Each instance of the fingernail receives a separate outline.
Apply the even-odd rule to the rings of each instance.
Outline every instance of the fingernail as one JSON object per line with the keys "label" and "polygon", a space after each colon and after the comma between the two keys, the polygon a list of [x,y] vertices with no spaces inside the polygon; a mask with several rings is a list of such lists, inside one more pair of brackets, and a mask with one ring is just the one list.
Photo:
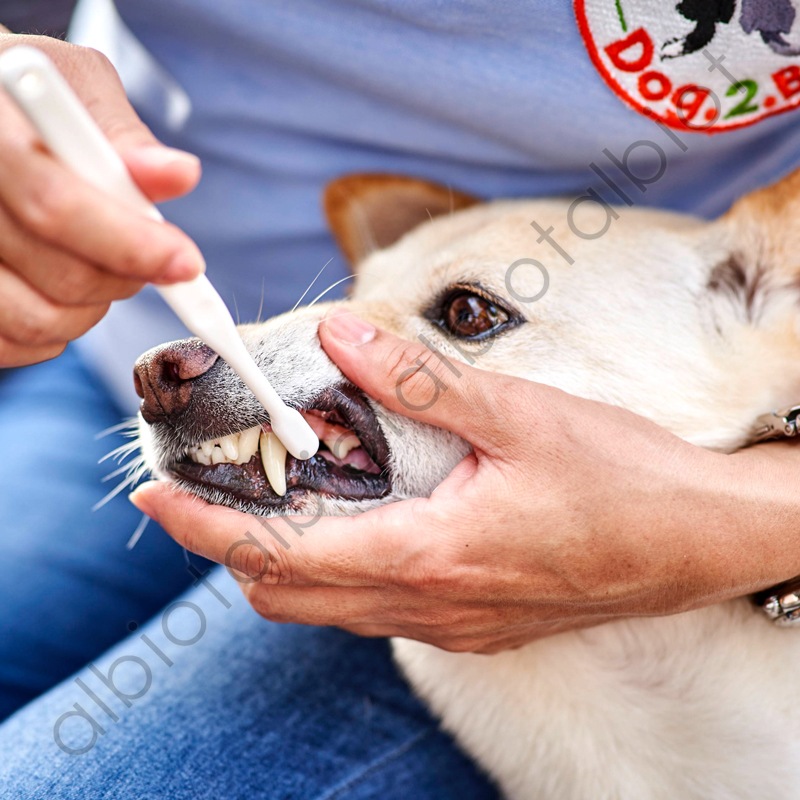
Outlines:
{"label": "fingernail", "polygon": [[187,281],[192,279],[205,272],[206,268],[206,263],[199,251],[192,252],[188,252],[181,251],[171,259],[163,273],[158,283],[167,283]]}
{"label": "fingernail", "polygon": [[339,311],[324,319],[324,324],[332,336],[347,344],[355,346],[361,346],[373,340],[376,334],[376,328],[369,323],[349,312]]}
{"label": "fingernail", "polygon": [[160,521],[153,510],[150,503],[146,500],[147,488],[156,482],[150,481],[136,488],[133,492],[128,495],[129,501],[139,510],[148,516],[156,522]]}
{"label": "fingernail", "polygon": [[161,146],[152,146],[139,149],[136,156],[146,162],[149,166],[160,169],[175,165],[188,166],[197,170],[200,166],[200,159],[195,155],[182,150]]}

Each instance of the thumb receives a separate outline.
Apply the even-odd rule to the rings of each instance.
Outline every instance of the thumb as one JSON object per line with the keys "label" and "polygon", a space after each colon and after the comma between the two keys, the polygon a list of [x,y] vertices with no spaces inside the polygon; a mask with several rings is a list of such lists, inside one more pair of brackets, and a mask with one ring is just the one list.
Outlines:
{"label": "thumb", "polygon": [[537,391],[538,385],[521,379],[477,369],[452,359],[429,343],[410,342],[378,329],[351,313],[341,311],[323,319],[319,328],[319,337],[326,352],[348,378],[387,408],[403,415],[456,433],[478,449],[490,455],[501,457],[519,448],[519,415],[533,404],[531,394]]}

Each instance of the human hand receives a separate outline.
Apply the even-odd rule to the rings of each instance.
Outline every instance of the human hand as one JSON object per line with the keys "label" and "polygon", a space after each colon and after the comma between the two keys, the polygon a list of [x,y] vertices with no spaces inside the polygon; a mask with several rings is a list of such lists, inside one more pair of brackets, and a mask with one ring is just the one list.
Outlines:
{"label": "human hand", "polygon": [[[426,348],[378,331],[370,341],[354,345],[371,334],[370,327],[352,329],[352,314],[328,318],[319,328],[323,347],[349,378],[390,409],[452,431],[471,443],[474,450],[429,497],[399,502],[351,518],[283,519],[260,520],[226,508],[210,506],[163,483],[147,483],[131,496],[136,506],[157,520],[183,546],[234,570],[251,605],[265,617],[278,621],[338,626],[366,636],[408,636],[453,651],[493,652],[519,646],[544,635],[624,617],[668,614],[745,594],[800,572],[800,563],[787,563],[785,552],[768,545],[786,518],[787,504],[767,495],[775,478],[798,453],[768,445],[727,457],[693,447],[652,423],[622,409],[576,398],[553,388],[460,365],[457,379]],[[447,387],[431,405],[434,384],[424,371],[412,371],[419,358]]]}
{"label": "human hand", "polygon": [[[193,242],[175,227],[150,220],[80,180],[45,149],[34,130],[8,96],[0,90],[0,271],[0,368],[33,363],[57,356],[71,339],[77,338],[102,318],[113,300],[130,297],[146,282],[166,283],[193,278],[204,268],[202,257]],[[43,36],[13,35],[0,28],[0,52],[19,43],[43,49],[60,69],[122,157],[136,183],[150,199],[157,202],[182,195],[195,187],[200,175],[199,161],[192,155],[162,146],[131,109],[115,70],[101,53]]]}

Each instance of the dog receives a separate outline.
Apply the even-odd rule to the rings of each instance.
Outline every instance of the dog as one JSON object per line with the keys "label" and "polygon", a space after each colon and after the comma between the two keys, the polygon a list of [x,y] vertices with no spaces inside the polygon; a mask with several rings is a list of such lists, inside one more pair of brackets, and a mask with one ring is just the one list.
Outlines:
{"label": "dog", "polygon": [[[751,443],[753,421],[762,413],[800,400],[800,170],[773,186],[748,194],[714,222],[645,208],[611,210],[598,202],[576,205],[564,200],[500,200],[487,203],[429,182],[396,176],[349,175],[330,184],[324,202],[332,231],[357,274],[347,308],[403,338],[427,342],[449,359],[555,386],[576,395],[624,407],[658,423],[694,445],[729,454]],[[800,635],[775,626],[746,598],[668,617],[630,619],[557,635],[493,656],[447,651],[406,639],[393,640],[394,656],[411,685],[460,744],[513,800],[714,800],[800,797]],[[224,362],[196,339],[170,343],[147,352],[136,364],[136,384],[142,400],[138,440],[151,473],[207,500],[254,514],[355,514],[385,503],[428,495],[471,449],[458,436],[388,411],[350,385],[320,347],[317,326],[336,302],[302,309],[239,330],[248,348],[283,398],[302,412],[322,440],[320,454],[305,463],[287,456],[268,427],[264,411]],[[550,237],[537,237],[532,221]]]}
{"label": "dog", "polygon": [[[742,0],[739,21],[740,28],[748,35],[757,33],[763,43],[779,56],[794,57],[800,54],[800,49],[796,42],[798,28],[796,24],[797,10],[792,0],[771,0],[767,3],[760,0]],[[674,8],[684,20],[695,23],[694,28],[684,35],[671,38],[662,45],[662,59],[669,59],[692,55],[706,48],[716,37],[720,25],[731,24],[736,8],[735,0],[682,0]]]}

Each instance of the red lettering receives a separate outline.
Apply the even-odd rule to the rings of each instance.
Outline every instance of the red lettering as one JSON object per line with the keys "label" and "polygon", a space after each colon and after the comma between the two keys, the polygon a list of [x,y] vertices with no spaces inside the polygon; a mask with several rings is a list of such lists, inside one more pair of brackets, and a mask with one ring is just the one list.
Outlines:
{"label": "red lettering", "polygon": [[[700,111],[710,94],[710,90],[704,87],[690,84],[677,88],[672,98],[672,101],[677,111],[677,116],[684,125],[688,127],[692,127],[690,124]],[[708,127],[702,124],[697,127]],[[716,119],[716,113],[713,118]]]}
{"label": "red lettering", "polygon": [[772,77],[776,86],[785,99],[788,99],[800,92],[800,68],[796,65],[792,65],[773,73]]}
{"label": "red lettering", "polygon": [[[638,72],[648,67],[653,57],[654,49],[652,40],[643,28],[639,28],[623,39],[617,41],[605,47],[604,50],[612,62],[618,69],[628,72]],[[637,57],[635,48],[641,47],[641,51]]]}
{"label": "red lettering", "polygon": [[647,72],[642,73],[638,81],[638,89],[643,98],[650,101],[659,101],[668,96],[672,89],[672,85],[669,79],[663,73],[652,70]]}

